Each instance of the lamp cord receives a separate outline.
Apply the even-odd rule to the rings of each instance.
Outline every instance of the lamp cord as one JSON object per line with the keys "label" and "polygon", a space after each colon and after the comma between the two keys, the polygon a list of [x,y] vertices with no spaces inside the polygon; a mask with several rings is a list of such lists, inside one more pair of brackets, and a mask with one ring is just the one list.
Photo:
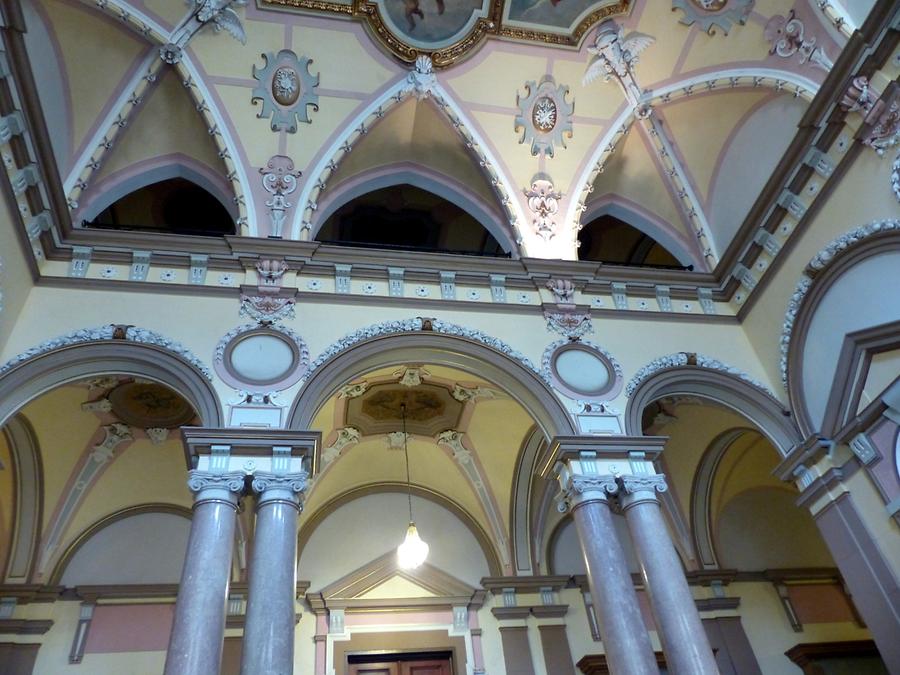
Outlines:
{"label": "lamp cord", "polygon": [[403,440],[406,468],[409,517],[410,524],[414,523],[413,519],[411,493],[411,487],[409,463],[409,459],[406,426],[406,404],[401,402],[401,412],[402,422]]}

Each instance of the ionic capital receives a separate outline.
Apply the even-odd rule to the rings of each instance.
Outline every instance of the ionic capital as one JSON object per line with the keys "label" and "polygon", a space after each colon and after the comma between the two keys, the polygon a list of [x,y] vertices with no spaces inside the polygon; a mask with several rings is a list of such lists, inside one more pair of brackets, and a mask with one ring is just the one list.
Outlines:
{"label": "ionic capital", "polygon": [[212,472],[194,469],[188,472],[187,484],[189,489],[195,496],[195,506],[201,503],[209,501],[219,501],[228,503],[236,506],[237,500],[243,492],[245,484],[245,474],[241,472]]}
{"label": "ionic capital", "polygon": [[273,501],[288,501],[298,507],[299,495],[305,491],[308,485],[308,472],[282,473],[277,474],[271,472],[257,471],[253,476],[251,486],[253,491],[259,495],[258,505]]}
{"label": "ionic capital", "polygon": [[635,475],[629,474],[620,476],[619,479],[622,489],[619,500],[622,508],[626,510],[630,507],[643,502],[658,502],[656,493],[666,492],[668,488],[664,474]]}
{"label": "ionic capital", "polygon": [[560,477],[561,490],[558,498],[558,509],[562,512],[572,510],[585,503],[592,501],[608,501],[608,497],[617,493],[619,488],[615,476],[609,474],[595,475],[568,474]]}

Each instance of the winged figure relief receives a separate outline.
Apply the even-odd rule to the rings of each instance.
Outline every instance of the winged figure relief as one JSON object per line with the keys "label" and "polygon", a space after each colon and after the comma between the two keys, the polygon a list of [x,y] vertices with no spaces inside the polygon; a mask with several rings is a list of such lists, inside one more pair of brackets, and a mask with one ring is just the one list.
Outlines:
{"label": "winged figure relief", "polygon": [[196,19],[203,24],[212,24],[216,32],[225,31],[241,43],[246,45],[246,34],[239,17],[233,8],[247,5],[247,0],[188,0],[188,4],[193,6],[196,10]]}
{"label": "winged figure relief", "polygon": [[654,42],[655,38],[635,31],[625,36],[623,27],[613,24],[605,27],[601,26],[596,36],[594,46],[588,48],[588,52],[595,55],[590,62],[583,78],[583,84],[587,85],[602,76],[606,82],[612,77],[625,78],[637,63],[639,55]]}

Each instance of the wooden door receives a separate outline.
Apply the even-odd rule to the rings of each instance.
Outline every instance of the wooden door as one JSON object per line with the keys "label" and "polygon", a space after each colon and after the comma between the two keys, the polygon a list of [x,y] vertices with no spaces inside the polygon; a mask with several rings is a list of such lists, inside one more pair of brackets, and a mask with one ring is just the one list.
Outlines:
{"label": "wooden door", "polygon": [[450,662],[445,659],[443,660],[435,660],[419,661],[401,662],[400,675],[451,675]]}
{"label": "wooden door", "polygon": [[396,661],[389,663],[353,664],[349,665],[349,671],[348,675],[400,675],[399,665]]}

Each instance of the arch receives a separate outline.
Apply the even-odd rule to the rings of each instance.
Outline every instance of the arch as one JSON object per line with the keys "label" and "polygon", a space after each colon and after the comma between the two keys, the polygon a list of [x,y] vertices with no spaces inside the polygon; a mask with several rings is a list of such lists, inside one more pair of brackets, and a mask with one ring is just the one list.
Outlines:
{"label": "arch", "polygon": [[428,167],[411,162],[400,162],[365,171],[341,183],[327,193],[326,197],[320,202],[310,225],[310,239],[315,239],[324,224],[333,213],[353,199],[382,188],[408,184],[436,195],[459,206],[480,223],[500,244],[506,252],[518,257],[515,237],[502,222],[493,208],[459,182]]}
{"label": "arch", "polygon": [[[387,87],[336,134],[313,168],[309,171],[299,196],[291,227],[291,239],[308,239],[313,217],[328,180],[333,174],[341,160],[368,131],[371,127],[384,117],[387,111],[413,95],[420,99],[429,98],[457,131],[495,191],[499,203],[515,234],[514,239],[518,245],[523,236],[526,220],[519,200],[514,197],[517,192],[511,179],[501,169],[502,165],[461,106],[440,83],[432,72],[421,72],[418,67]],[[521,254],[526,253],[525,246],[520,244]]]}
{"label": "arch", "polygon": [[680,353],[654,362],[641,371],[646,373],[642,378],[641,373],[628,385],[629,398],[625,414],[626,434],[638,436],[643,435],[642,414],[645,407],[654,401],[667,396],[688,395],[710,400],[734,411],[746,418],[772,443],[782,456],[786,456],[802,438],[789,413],[775,397],[760,385],[754,384],[731,371],[697,365],[704,360],[700,355]]}
{"label": "arch", "polygon": [[23,415],[15,415],[0,430],[4,435],[12,456],[15,484],[13,529],[3,578],[6,583],[25,583],[32,578],[37,558],[37,553],[40,540],[43,509],[43,469],[38,441],[32,426]]}
{"label": "arch", "polygon": [[619,219],[643,233],[654,240],[662,246],[685,266],[693,265],[701,268],[704,263],[696,257],[696,253],[692,252],[684,236],[669,229],[663,221],[637,204],[617,195],[606,195],[598,199],[593,200],[587,205],[581,219],[582,226],[588,224],[595,219],[604,215],[609,215]]}
{"label": "arch", "polygon": [[238,212],[233,199],[228,195],[229,187],[225,179],[206,165],[188,156],[177,153],[154,158],[132,165],[109,176],[94,186],[91,191],[92,195],[79,209],[73,220],[92,221],[103,211],[120,199],[142,188],[167,179],[180,178],[187,180],[208,192],[222,205],[233,219],[237,219]]}
{"label": "arch", "polygon": [[224,416],[208,370],[194,355],[178,343],[150,331],[125,326],[108,326],[77,331],[44,343],[21,354],[0,367],[0,427],[10,419],[14,413],[31,400],[55,387],[101,373],[117,373],[137,376],[157,381],[174,389],[187,398],[205,426],[223,426]]}
{"label": "arch", "polygon": [[900,220],[891,219],[870,223],[853,229],[830,242],[809,261],[788,304],[783,324],[781,339],[781,368],[782,382],[787,389],[789,402],[797,417],[797,424],[805,435],[818,431],[832,431],[827,429],[816,429],[809,408],[803,385],[802,349],[819,305],[825,298],[829,290],[853,267],[874,256],[900,250]]}
{"label": "arch", "polygon": [[[763,87],[792,92],[810,102],[820,87],[813,81],[789,71],[765,68],[732,68],[697,74],[666,84],[659,85],[641,102],[658,108],[679,98],[727,88],[750,88]],[[562,223],[576,230],[582,220],[583,210],[588,201],[592,186],[602,167],[604,158],[613,152],[620,136],[626,134],[635,118],[633,107],[626,105],[618,114],[605,132],[589,150],[569,190],[571,197]]]}
{"label": "arch", "polygon": [[[387,493],[407,493],[407,483],[383,482],[357,486],[331,498],[315,511],[308,520],[302,523],[298,533],[298,561],[305,546],[316,529],[329,515],[348,503],[372,494]],[[460,505],[448,497],[428,488],[412,484],[411,489],[413,495],[431,501],[454,514],[471,532],[479,543],[488,565],[491,575],[502,576],[503,570],[500,554],[488,534],[474,518]]]}
{"label": "arch", "polygon": [[711,500],[715,477],[720,463],[733,444],[746,433],[756,433],[754,429],[743,427],[726,430],[718,435],[709,445],[702,456],[695,473],[692,485],[690,499],[690,519],[694,546],[703,569],[716,569],[720,566],[715,546],[712,525]]}
{"label": "arch", "polygon": [[[459,326],[431,320],[431,330],[422,330],[422,319],[370,326],[340,340],[313,363],[311,372],[294,401],[287,417],[287,428],[308,429],[318,410],[343,384],[365,372],[384,366],[401,365],[410,361],[448,366],[472,373],[493,383],[508,393],[530,414],[544,438],[548,440],[554,436],[578,433],[572,417],[544,379],[529,361],[495,338]],[[533,558],[529,523],[536,462],[543,443],[526,441],[520,448],[512,483],[513,489],[511,532],[515,565]],[[521,551],[522,531],[529,541],[526,550]]]}
{"label": "arch", "polygon": [[160,513],[180,516],[188,520],[192,520],[192,511],[188,508],[179,505],[163,503],[149,503],[127,507],[106,516],[93,523],[75,537],[56,562],[48,579],[48,584],[52,586],[59,585],[67,567],[79,550],[94,536],[104,529],[124,519],[143,514]]}

